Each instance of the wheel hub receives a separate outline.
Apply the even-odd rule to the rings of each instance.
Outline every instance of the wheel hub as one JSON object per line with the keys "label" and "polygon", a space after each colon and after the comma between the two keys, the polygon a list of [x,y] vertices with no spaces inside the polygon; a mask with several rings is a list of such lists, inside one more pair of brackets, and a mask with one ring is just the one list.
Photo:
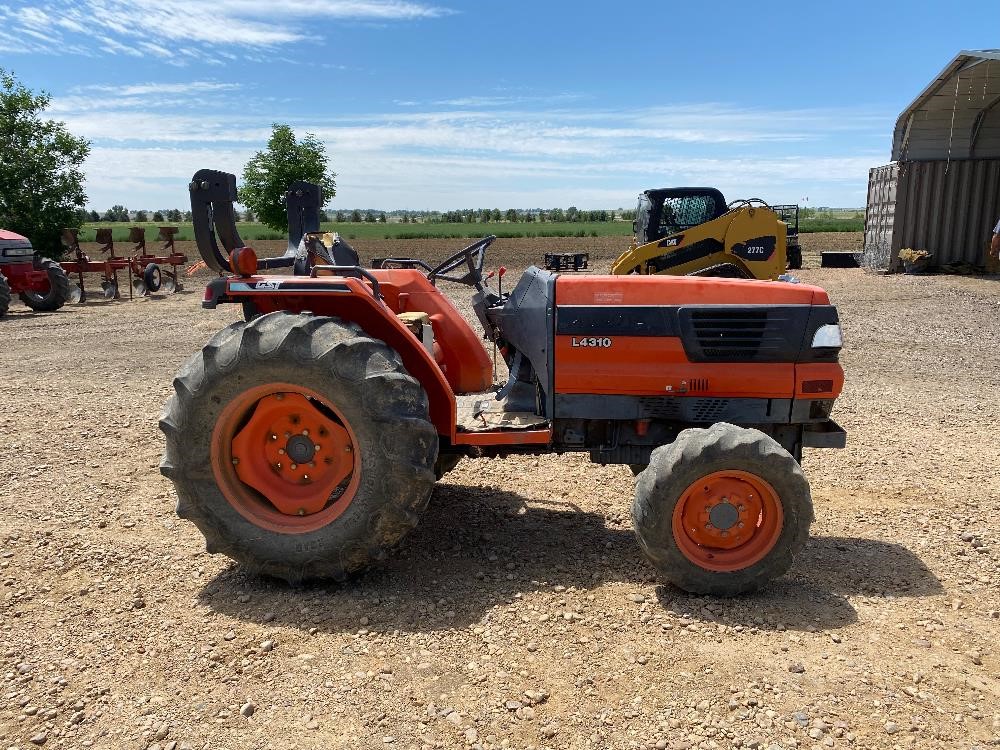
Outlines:
{"label": "wheel hub", "polygon": [[736,506],[725,500],[713,506],[709,512],[709,522],[717,529],[721,531],[726,531],[730,529],[738,523],[740,516],[740,512]]}
{"label": "wheel hub", "polygon": [[285,447],[286,455],[293,461],[297,463],[307,463],[313,460],[316,451],[315,444],[307,436],[300,434],[294,434],[287,442]]}
{"label": "wheel hub", "polygon": [[299,393],[277,393],[260,398],[248,422],[232,439],[232,461],[239,479],[259,492],[281,513],[302,516],[322,511],[335,497],[337,489],[354,471],[354,448],[349,432],[309,399]]}
{"label": "wheel hub", "polygon": [[783,525],[783,514],[778,496],[771,485],[755,474],[734,470],[715,472],[690,485],[682,495],[675,507],[672,524],[675,541],[682,552],[689,560],[707,569],[721,571],[737,570],[751,565],[767,554],[777,541]]}

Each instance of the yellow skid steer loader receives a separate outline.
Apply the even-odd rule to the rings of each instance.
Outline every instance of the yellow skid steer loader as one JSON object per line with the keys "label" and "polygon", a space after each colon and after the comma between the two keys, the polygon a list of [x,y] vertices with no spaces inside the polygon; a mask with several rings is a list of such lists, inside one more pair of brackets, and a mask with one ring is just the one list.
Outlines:
{"label": "yellow skid steer loader", "polygon": [[612,265],[612,274],[658,274],[716,276],[775,280],[785,273],[787,262],[786,246],[787,226],[766,203],[758,199],[738,200],[728,205],[719,189],[704,187],[683,187],[646,190],[639,197],[632,245]]}

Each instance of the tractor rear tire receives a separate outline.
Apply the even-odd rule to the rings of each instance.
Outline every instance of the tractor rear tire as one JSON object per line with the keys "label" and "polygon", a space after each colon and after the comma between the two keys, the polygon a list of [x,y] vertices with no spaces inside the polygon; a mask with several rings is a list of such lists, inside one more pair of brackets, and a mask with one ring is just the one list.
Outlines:
{"label": "tractor rear tire", "polygon": [[52,259],[43,259],[37,265],[38,270],[44,270],[48,276],[49,288],[45,294],[29,291],[22,292],[19,296],[22,302],[33,310],[40,312],[50,312],[60,309],[69,298],[70,281],[62,267]]}
{"label": "tractor rear tire", "polygon": [[700,595],[731,596],[754,591],[787,571],[807,540],[814,512],[808,482],[795,458],[770,437],[757,430],[719,422],[707,429],[684,429],[673,443],[654,449],[648,468],[638,477],[632,509],[633,524],[642,550],[663,578],[686,591]]}
{"label": "tractor rear tire", "polygon": [[[380,341],[366,336],[359,326],[329,317],[274,312],[224,328],[196,355],[186,363],[174,381],[175,394],[168,400],[159,423],[167,442],[160,469],[176,485],[178,515],[193,522],[204,535],[209,553],[224,553],[252,571],[295,583],[316,578],[343,580],[380,559],[414,527],[431,494],[438,451],[438,435],[429,418],[427,395],[417,380],[407,374],[397,353]],[[348,479],[330,495],[320,497],[321,509],[311,514],[284,512],[236,476],[236,464],[263,460],[265,444],[236,458],[236,442],[220,440],[230,425],[247,425],[256,420],[265,398],[255,402],[257,392],[272,393],[276,398],[305,393],[309,404],[339,423],[352,439],[337,454],[349,454],[352,468]],[[334,432],[313,431],[316,455],[334,443]],[[251,403],[241,415],[225,417],[232,403]],[[294,455],[291,439],[281,453],[286,461]],[[283,464],[261,463],[265,475]]]}
{"label": "tractor rear tire", "polygon": [[801,270],[803,265],[802,251],[800,247],[791,247],[787,249],[787,268],[790,270]]}
{"label": "tractor rear tire", "polygon": [[11,300],[11,291],[7,278],[0,273],[0,317],[4,317],[8,312]]}

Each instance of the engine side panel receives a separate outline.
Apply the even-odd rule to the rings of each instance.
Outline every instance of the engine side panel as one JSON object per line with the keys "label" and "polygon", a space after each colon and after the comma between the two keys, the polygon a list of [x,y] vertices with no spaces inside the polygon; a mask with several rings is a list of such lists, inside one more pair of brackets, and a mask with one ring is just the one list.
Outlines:
{"label": "engine side panel", "polygon": [[[692,410],[707,413],[693,403],[681,408],[654,407],[651,399],[726,399],[734,402],[725,408],[763,414],[767,421],[789,421],[791,399],[835,399],[843,386],[843,374],[834,351],[812,349],[812,337],[820,326],[837,322],[837,314],[822,289],[801,285],[689,277],[558,277],[554,371],[557,416],[579,415],[565,396],[601,395],[637,398],[643,400],[624,409],[641,415],[684,418]],[[740,405],[734,401],[751,399],[786,401],[784,406],[775,410],[766,404]]]}

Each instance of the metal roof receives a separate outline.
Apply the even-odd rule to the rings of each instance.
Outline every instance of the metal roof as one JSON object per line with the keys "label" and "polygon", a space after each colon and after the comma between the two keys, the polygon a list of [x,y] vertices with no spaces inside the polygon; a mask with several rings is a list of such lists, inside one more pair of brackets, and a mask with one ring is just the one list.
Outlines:
{"label": "metal roof", "polygon": [[892,157],[894,161],[916,161],[982,158],[1000,158],[1000,49],[961,51],[900,115],[894,131]]}

